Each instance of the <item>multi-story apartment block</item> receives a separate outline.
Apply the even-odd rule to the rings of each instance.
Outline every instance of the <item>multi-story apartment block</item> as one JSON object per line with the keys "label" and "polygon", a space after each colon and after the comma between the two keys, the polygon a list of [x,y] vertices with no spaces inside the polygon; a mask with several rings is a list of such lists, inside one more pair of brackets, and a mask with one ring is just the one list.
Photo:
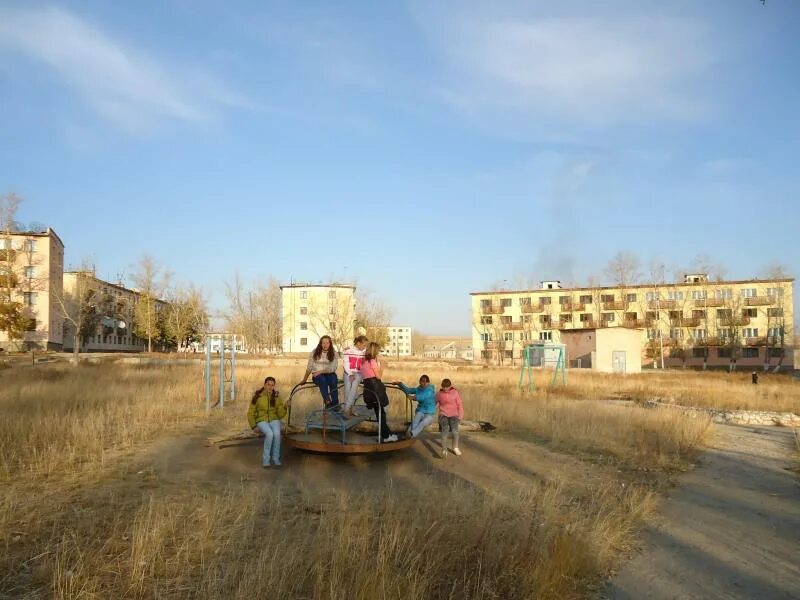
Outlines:
{"label": "multi-story apartment block", "polygon": [[389,356],[402,357],[412,356],[411,337],[412,327],[402,327],[390,325],[386,327],[386,342],[382,349],[382,354]]}
{"label": "multi-story apartment block", "polygon": [[682,282],[562,289],[559,282],[543,282],[540,290],[472,292],[472,327],[476,361],[507,362],[520,358],[523,347],[534,340],[559,341],[561,330],[581,328],[625,327],[640,329],[644,344],[645,360],[668,365],[705,366],[760,366],[789,369],[793,363],[793,278],[711,282],[705,274],[688,274]]}
{"label": "multi-story apartment block", "polygon": [[[92,321],[79,349],[83,352],[140,352],[147,350],[147,340],[137,337],[134,332],[134,314],[135,306],[140,298],[140,292],[97,278],[93,273],[85,271],[71,271],[63,274],[64,303],[72,308],[73,312],[80,309],[81,302],[86,308],[86,312],[92,315]],[[75,341],[75,327],[67,319],[64,325],[64,337],[63,346],[65,351],[73,351]],[[155,300],[155,309],[157,314],[166,308],[167,303],[162,300]]]}
{"label": "multi-story apartment block", "polygon": [[61,350],[63,341],[63,316],[56,299],[62,296],[64,244],[54,230],[49,228],[43,231],[9,232],[0,233],[0,303],[8,309],[20,307],[27,324],[22,332],[0,330],[0,348],[11,349],[40,349]]}
{"label": "multi-story apartment block", "polygon": [[285,353],[311,352],[323,335],[329,335],[333,339],[335,348],[340,351],[354,339],[354,327],[356,311],[355,302],[355,287],[350,285],[336,284],[293,284],[281,286],[282,298],[282,346]]}

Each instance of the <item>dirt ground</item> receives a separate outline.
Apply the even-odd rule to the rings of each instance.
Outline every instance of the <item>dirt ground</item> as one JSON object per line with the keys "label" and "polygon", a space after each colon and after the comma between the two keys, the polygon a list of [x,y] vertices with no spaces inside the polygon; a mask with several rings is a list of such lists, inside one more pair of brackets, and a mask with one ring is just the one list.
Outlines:
{"label": "dirt ground", "polygon": [[627,564],[608,586],[602,597],[618,600],[647,599],[756,599],[763,600],[800,598],[800,479],[796,473],[796,460],[792,430],[784,428],[720,425],[696,469],[680,478],[678,485],[663,506],[660,519],[645,534],[643,552]]}

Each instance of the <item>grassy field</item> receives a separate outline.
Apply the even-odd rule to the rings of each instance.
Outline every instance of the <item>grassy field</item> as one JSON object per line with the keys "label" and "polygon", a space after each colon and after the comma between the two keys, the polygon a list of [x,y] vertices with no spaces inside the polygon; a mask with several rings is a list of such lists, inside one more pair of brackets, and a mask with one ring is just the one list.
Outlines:
{"label": "grassy field", "polygon": [[[0,421],[0,596],[77,598],[226,597],[326,598],[343,594],[357,598],[567,598],[584,596],[630,549],[637,529],[652,515],[663,483],[693,459],[710,427],[707,419],[594,401],[609,396],[648,397],[670,392],[685,398],[713,397],[712,402],[750,403],[752,390],[744,378],[724,380],[716,374],[663,375],[628,378],[573,376],[566,388],[531,396],[516,389],[513,372],[485,370],[446,372],[443,366],[427,370],[434,381],[447,374],[462,392],[468,419],[491,421],[499,428],[496,434],[482,434],[500,454],[522,445],[521,455],[540,472],[558,475],[519,477],[503,488],[482,484],[479,461],[459,463],[459,473],[428,457],[385,477],[392,463],[363,462],[355,466],[373,486],[361,487],[314,477],[268,480],[258,466],[257,446],[237,479],[205,473],[195,481],[175,483],[140,466],[178,441],[243,426],[247,398],[267,373],[276,376],[283,391],[300,378],[301,367],[238,368],[239,402],[207,415],[203,409],[201,372],[195,367],[88,366],[79,368],[54,366],[6,369],[0,375],[0,409],[8,417]],[[415,381],[420,372],[396,367],[387,370],[386,380]],[[773,398],[798,402],[790,385],[776,379]],[[311,392],[297,401],[297,409],[319,402]],[[402,418],[402,403],[394,401],[389,417]]]}

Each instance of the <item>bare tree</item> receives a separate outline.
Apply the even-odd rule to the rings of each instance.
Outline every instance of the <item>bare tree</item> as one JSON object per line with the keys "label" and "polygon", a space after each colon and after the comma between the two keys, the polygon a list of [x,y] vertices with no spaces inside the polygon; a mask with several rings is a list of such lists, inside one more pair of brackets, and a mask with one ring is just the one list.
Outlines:
{"label": "bare tree", "polygon": [[256,352],[274,352],[280,350],[282,341],[281,320],[281,292],[279,282],[271,276],[266,282],[260,281],[247,288],[237,271],[232,282],[225,284],[229,305],[226,315],[226,328],[233,333],[244,336],[247,340],[249,347]]}
{"label": "bare tree", "polygon": [[780,263],[775,263],[766,267],[764,271],[764,277],[771,281],[766,297],[758,310],[766,322],[766,344],[764,366],[765,372],[771,368],[771,362],[773,357],[777,358],[777,364],[773,367],[775,372],[779,371],[787,354],[786,349],[792,345],[793,333],[793,323],[786,316],[786,291],[789,287],[791,276],[788,269]]}
{"label": "bare tree", "polygon": [[79,363],[81,349],[90,335],[94,335],[104,319],[108,320],[117,321],[119,316],[113,298],[108,294],[101,293],[96,284],[96,280],[88,262],[84,261],[82,267],[70,279],[62,294],[54,294],[54,299],[64,319],[64,335],[66,340],[71,334],[73,341],[73,365]]}
{"label": "bare tree", "polygon": [[164,316],[164,334],[168,341],[173,344],[180,351],[188,347],[190,342],[200,338],[206,333],[208,325],[208,313],[205,299],[201,291],[192,284],[171,286],[166,295],[167,304]]}
{"label": "bare tree", "polygon": [[139,296],[134,312],[135,318],[135,332],[137,336],[148,339],[148,352],[152,352],[152,339],[159,337],[159,312],[161,308],[161,299],[167,289],[171,274],[165,270],[149,255],[145,253],[137,264],[132,278]]}
{"label": "bare tree", "polygon": [[[357,331],[363,328],[369,340],[384,346],[389,340],[388,328],[394,311],[381,299],[373,296],[367,289],[359,288],[356,295],[355,306],[355,318],[354,323]],[[345,346],[349,340],[345,340]]]}

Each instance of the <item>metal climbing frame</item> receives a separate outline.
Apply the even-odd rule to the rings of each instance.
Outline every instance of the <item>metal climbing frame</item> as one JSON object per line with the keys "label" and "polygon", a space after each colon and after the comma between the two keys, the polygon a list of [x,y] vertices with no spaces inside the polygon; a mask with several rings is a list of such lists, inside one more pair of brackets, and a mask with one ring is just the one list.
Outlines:
{"label": "metal climbing frame", "polygon": [[[535,386],[533,374],[533,368],[542,368],[553,367],[553,377],[550,385],[555,385],[558,381],[560,371],[562,385],[566,385],[566,348],[564,344],[549,342],[535,342],[524,346],[519,381],[519,388],[527,387],[527,391],[535,391]],[[527,383],[523,382],[527,374]]]}
{"label": "metal climbing frame", "polygon": [[[236,349],[236,335],[227,336],[223,335],[219,340],[219,398],[212,406],[224,408],[226,386],[228,387],[230,403],[235,400],[235,371]],[[212,340],[210,336],[206,340],[204,375],[206,411],[211,409],[211,386]],[[226,359],[226,350],[228,355]]]}

